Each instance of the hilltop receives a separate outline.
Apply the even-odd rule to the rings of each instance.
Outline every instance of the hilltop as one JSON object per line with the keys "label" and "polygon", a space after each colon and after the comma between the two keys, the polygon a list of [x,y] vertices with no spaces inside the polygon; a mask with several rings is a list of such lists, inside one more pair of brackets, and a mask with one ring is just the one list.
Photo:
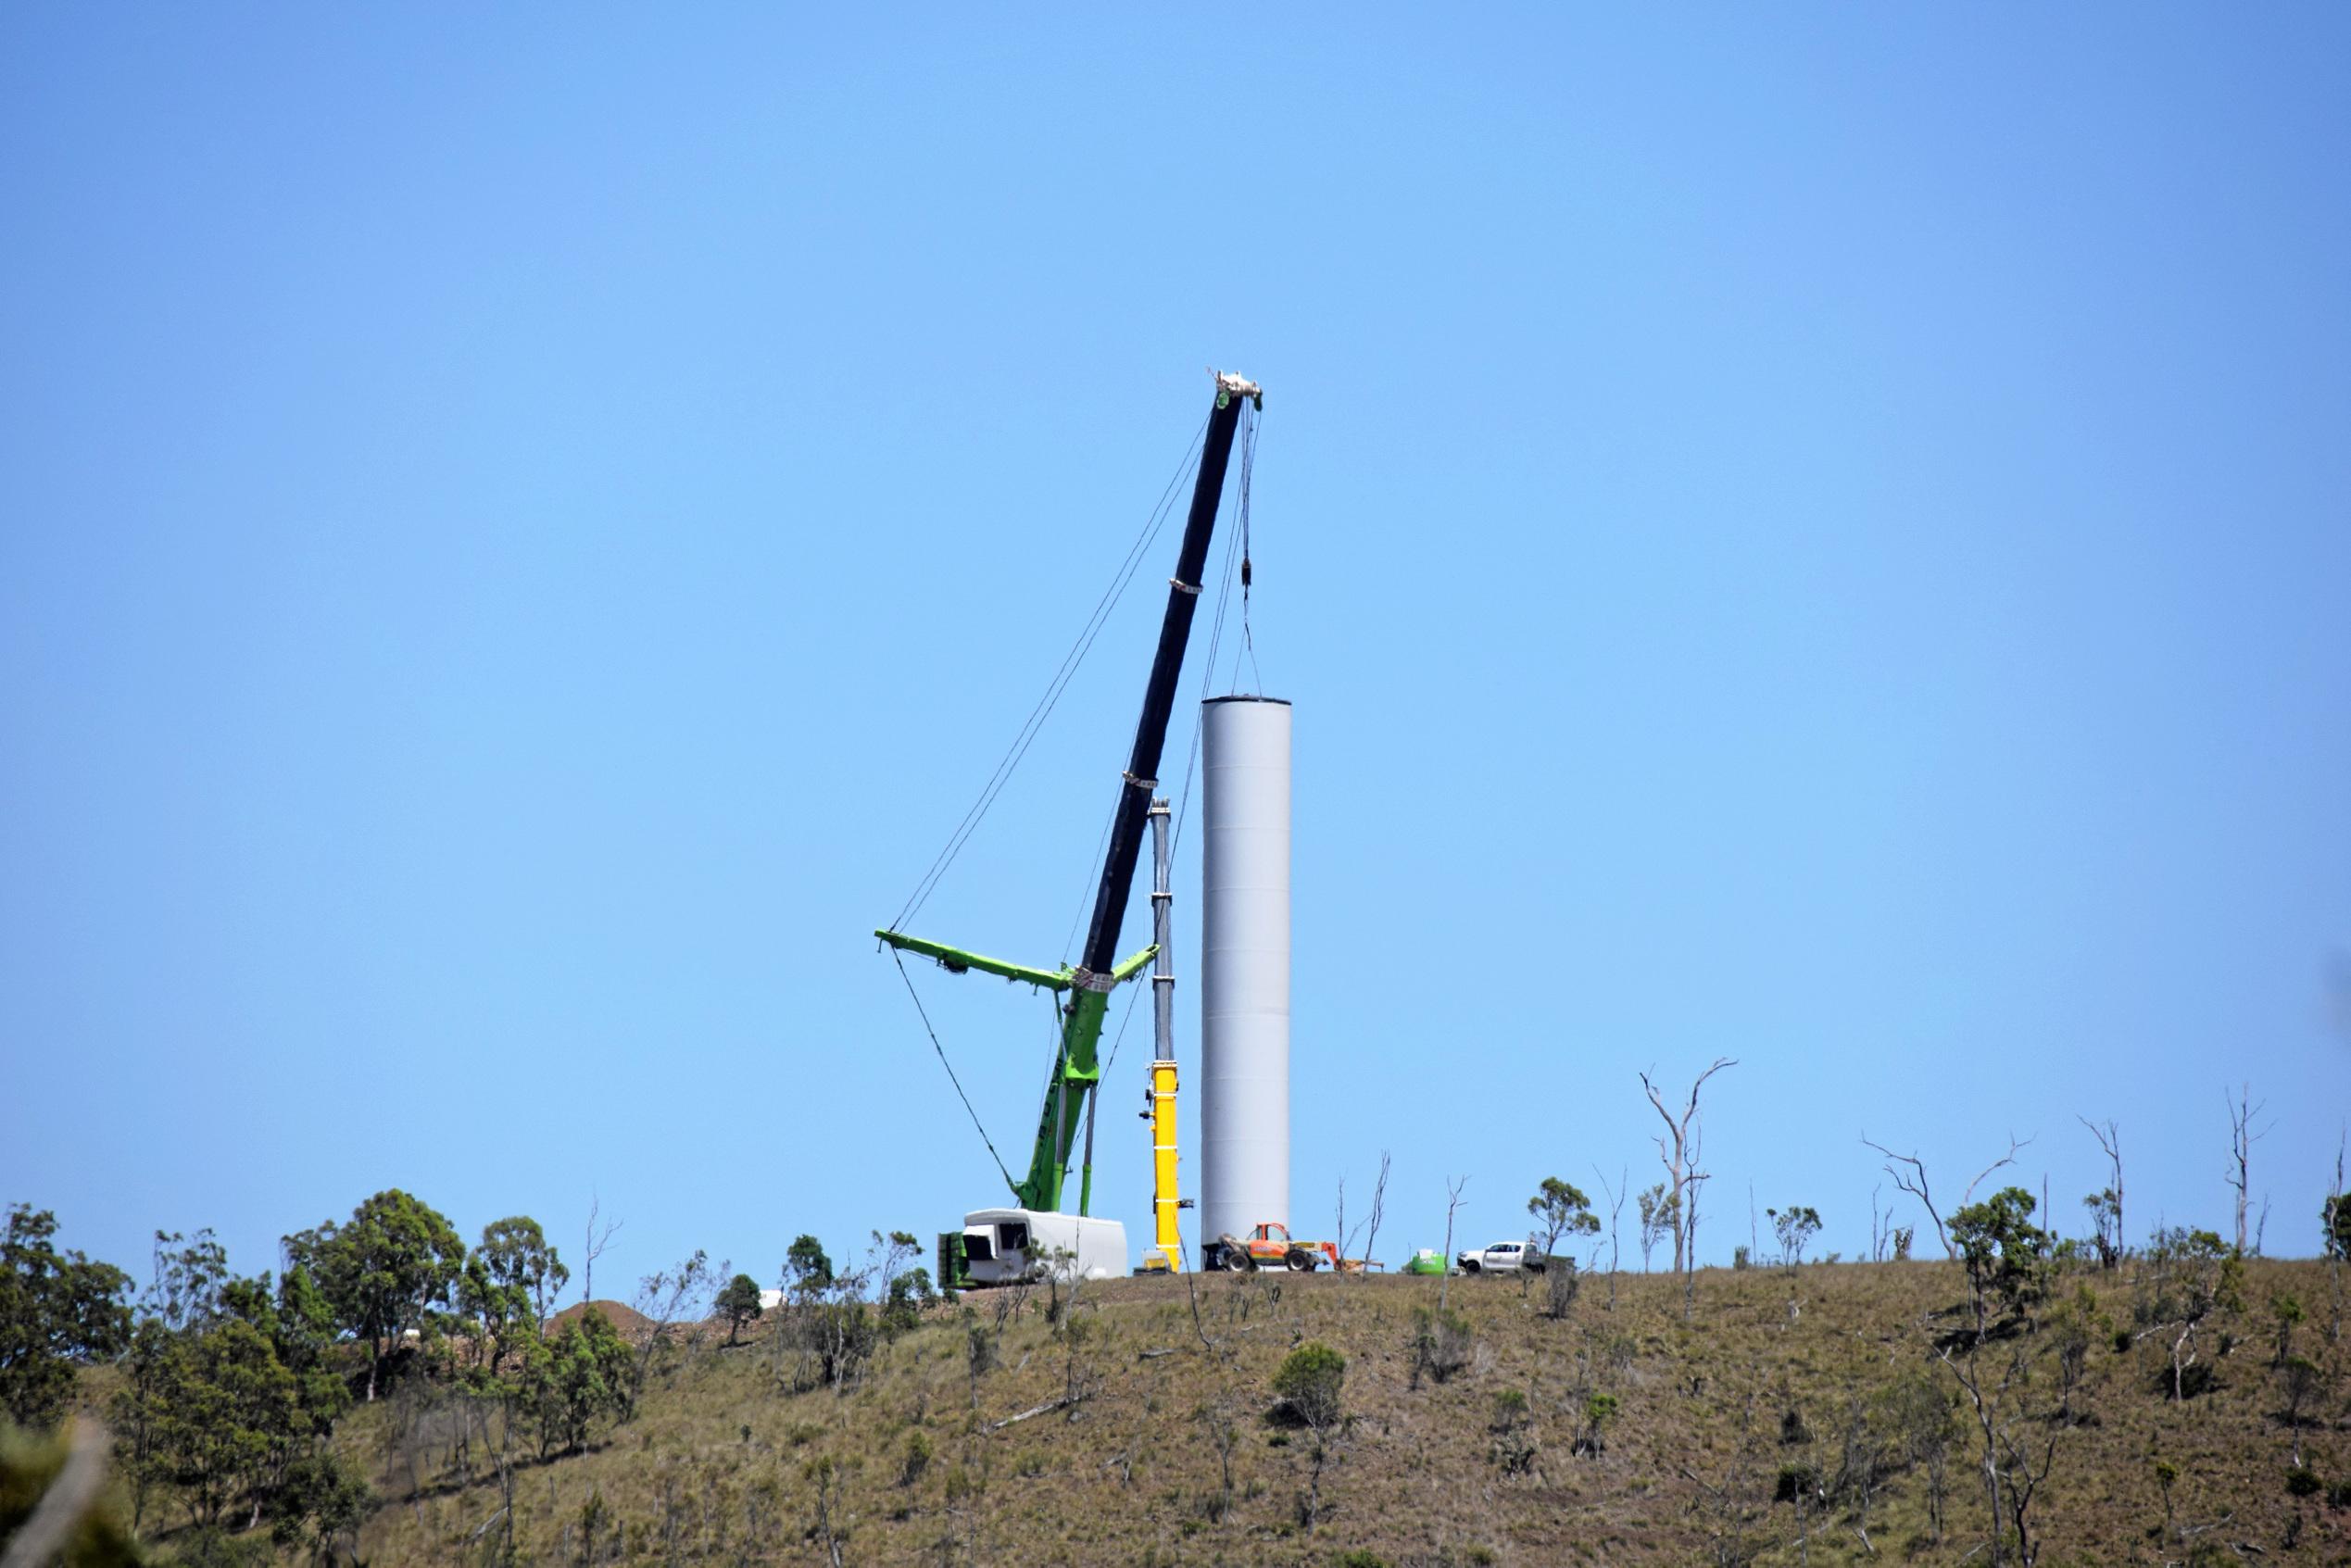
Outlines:
{"label": "hilltop", "polygon": [[[1939,1348],[1964,1347],[1973,1319],[1960,1266],[1924,1261],[1700,1271],[1689,1298],[1668,1275],[1591,1275],[1556,1320],[1540,1282],[1458,1277],[1445,1286],[1452,1322],[1436,1318],[1438,1279],[1272,1274],[1139,1280],[973,1296],[928,1310],[833,1386],[811,1350],[808,1313],[772,1313],[731,1348],[714,1333],[680,1344],[652,1374],[634,1419],[598,1430],[587,1452],[520,1464],[512,1487],[515,1555],[537,1562],[1138,1563],[1988,1562],[1981,1425]],[[2226,1281],[2194,1339],[2183,1399],[2172,1398],[2174,1328],[2155,1323],[2195,1282],[2135,1258],[2118,1272],[2068,1271],[2030,1315],[1980,1343],[1976,1368],[2029,1472],[2046,1465],[2025,1512],[2042,1562],[2351,1562],[2351,1345],[2329,1335],[2335,1281],[2323,1262],[2253,1261]],[[344,1424],[336,1441],[365,1462],[381,1500],[360,1532],[359,1557],[374,1565],[476,1561],[503,1535],[500,1489],[446,1391],[414,1378]],[[1316,1436],[1272,1392],[1285,1356],[1314,1341],[1346,1357],[1340,1412],[1316,1487]],[[2281,1357],[2279,1302],[2290,1297],[2306,1309]],[[2288,1385],[2299,1378],[2299,1472]]]}

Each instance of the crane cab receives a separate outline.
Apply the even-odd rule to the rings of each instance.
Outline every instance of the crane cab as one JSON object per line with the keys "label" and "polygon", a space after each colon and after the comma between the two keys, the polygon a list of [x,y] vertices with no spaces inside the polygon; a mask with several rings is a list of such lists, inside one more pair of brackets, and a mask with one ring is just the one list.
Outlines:
{"label": "crane cab", "polygon": [[941,1277],[960,1289],[991,1286],[1051,1276],[1065,1281],[1123,1277],[1128,1267],[1124,1224],[1117,1221],[1062,1212],[1005,1208],[967,1212],[962,1231],[941,1236]]}

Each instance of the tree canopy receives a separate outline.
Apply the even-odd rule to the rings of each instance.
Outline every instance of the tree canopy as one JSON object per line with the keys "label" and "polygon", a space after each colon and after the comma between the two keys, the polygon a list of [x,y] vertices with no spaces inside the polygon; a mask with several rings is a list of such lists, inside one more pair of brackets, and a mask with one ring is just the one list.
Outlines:
{"label": "tree canopy", "polygon": [[1556,1177],[1545,1177],[1527,1206],[1546,1255],[1553,1251],[1562,1235],[1597,1235],[1602,1225],[1591,1210],[1589,1196],[1573,1185]]}
{"label": "tree canopy", "polygon": [[91,1261],[79,1250],[60,1250],[53,1244],[57,1223],[54,1213],[14,1203],[7,1210],[5,1236],[0,1236],[0,1408],[20,1424],[40,1427],[57,1418],[71,1392],[75,1362],[116,1354],[128,1341],[130,1277],[113,1265]]}
{"label": "tree canopy", "polygon": [[410,1328],[421,1328],[429,1311],[447,1299],[465,1262],[466,1249],[447,1218],[404,1191],[390,1188],[361,1202],[345,1224],[331,1223],[284,1238],[288,1259],[314,1278],[338,1321],[371,1348],[366,1397],[374,1399],[384,1358]]}

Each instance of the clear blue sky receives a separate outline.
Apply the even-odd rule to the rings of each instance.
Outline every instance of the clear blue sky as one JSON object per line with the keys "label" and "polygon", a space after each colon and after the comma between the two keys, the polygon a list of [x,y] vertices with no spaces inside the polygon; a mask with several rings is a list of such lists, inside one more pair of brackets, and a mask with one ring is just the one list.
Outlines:
{"label": "clear blue sky", "polygon": [[[2351,12],[2277,6],[1523,10],[1204,9],[1184,15],[754,7],[8,7],[0,45],[0,1196],[57,1210],[69,1241],[143,1270],[150,1230],[216,1225],[244,1269],[271,1266],[274,1239],[398,1184],[478,1228],[528,1211],[573,1248],[592,1192],[623,1220],[599,1294],[699,1246],[767,1280],[796,1232],[934,1231],[1001,1191],[869,929],[895,912],[1048,676],[1206,410],[1210,364],[1263,380],[1254,627],[1266,687],[1298,703],[1294,1219],[1314,1227],[1393,1149],[1388,1257],[1441,1238],[1444,1177],[1470,1173],[1466,1232],[1509,1236],[1540,1177],[1656,1173],[1640,1068],[1680,1085],[1717,1053],[1741,1060],[1709,1090],[1707,1257],[1747,1238],[1747,1201],[1817,1205],[1831,1248],[1866,1248],[1877,1137],[1919,1150],[1950,1187],[2018,1135],[2069,1231],[2101,1169],[2077,1112],[2121,1123],[2135,1236],[2159,1217],[2226,1228],[2224,1083],[2268,1101],[2253,1173],[2274,1251],[2307,1252],[2351,1097],[2351,1051],[2326,976],[2351,936]],[[924,930],[1015,958],[1058,956],[1130,735],[1166,563],[1153,559],[985,832],[924,912]],[[999,985],[920,978],[999,1144],[1024,1143],[1047,1060],[1042,1004]],[[1100,1185],[1138,1246],[1148,1208],[1138,1024],[1106,1092]]]}

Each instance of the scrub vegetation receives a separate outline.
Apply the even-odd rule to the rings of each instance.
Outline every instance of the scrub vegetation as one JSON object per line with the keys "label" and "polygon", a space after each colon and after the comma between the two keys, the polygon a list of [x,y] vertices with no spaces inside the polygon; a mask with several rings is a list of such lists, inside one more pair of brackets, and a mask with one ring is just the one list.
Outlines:
{"label": "scrub vegetation", "polygon": [[393,1191],[288,1242],[285,1274],[237,1277],[209,1236],[159,1237],[150,1282],[134,1300],[120,1272],[56,1249],[48,1215],[11,1210],[0,1297],[0,1390],[26,1434],[0,1445],[0,1535],[102,1425],[111,1446],[76,1562],[434,1563],[1526,1563],[2351,1562],[2351,1346],[2343,1338],[2345,1206],[2320,1215],[2326,1259],[2251,1258],[2212,1232],[2169,1227],[2140,1247],[2056,1238],[2026,1189],[2006,1185],[1954,1206],[1935,1223],[1951,1258],[1810,1262],[1792,1228],[1772,1267],[1621,1273],[1602,1289],[1527,1290],[1512,1280],[1257,1273],[1037,1285],[938,1300],[911,1236],[892,1232],[837,1261],[811,1236],[789,1247],[782,1301],[761,1311],[749,1277],[698,1254],[642,1282],[634,1301],[555,1310],[569,1270],[534,1223],[501,1220],[471,1247],[421,1199]]}

